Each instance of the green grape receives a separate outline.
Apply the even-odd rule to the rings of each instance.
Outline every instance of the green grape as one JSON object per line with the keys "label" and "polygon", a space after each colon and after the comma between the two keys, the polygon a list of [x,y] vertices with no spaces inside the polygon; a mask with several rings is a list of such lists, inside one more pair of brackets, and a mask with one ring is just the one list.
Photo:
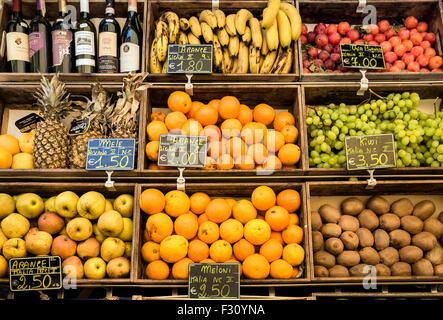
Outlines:
{"label": "green grape", "polygon": [[313,118],[311,117],[307,117],[306,120],[306,124],[311,125],[313,122]]}
{"label": "green grape", "polygon": [[410,140],[409,141],[409,137],[405,136],[407,137],[403,137],[401,141],[403,145],[408,145]]}
{"label": "green grape", "polygon": [[334,145],[334,148],[338,150],[342,149],[344,145],[342,141],[336,141]]}
{"label": "green grape", "polygon": [[341,128],[341,132],[344,134],[348,134],[349,130],[350,129],[346,126],[344,126]]}
{"label": "green grape", "polygon": [[315,157],[313,160],[314,164],[320,164],[322,161],[320,157]]}
{"label": "green grape", "polygon": [[351,136],[355,136],[356,135],[356,131],[354,129],[350,129],[349,131],[349,135]]}
{"label": "green grape", "polygon": [[438,148],[437,146],[437,151],[439,154],[443,154],[443,144],[439,144]]}
{"label": "green grape", "polygon": [[431,145],[433,149],[434,148],[438,148],[439,145],[439,141],[433,140]]}
{"label": "green grape", "polygon": [[434,161],[431,163],[431,167],[440,167],[440,163],[438,161]]}
{"label": "green grape", "polygon": [[317,151],[313,150],[310,152],[310,156],[313,158],[319,157],[319,153]]}
{"label": "green grape", "polygon": [[388,109],[392,109],[394,106],[394,101],[391,100],[387,102],[387,107]]}
{"label": "green grape", "polygon": [[332,120],[330,119],[326,119],[325,121],[324,119],[324,123],[326,126],[330,126],[332,124]]}

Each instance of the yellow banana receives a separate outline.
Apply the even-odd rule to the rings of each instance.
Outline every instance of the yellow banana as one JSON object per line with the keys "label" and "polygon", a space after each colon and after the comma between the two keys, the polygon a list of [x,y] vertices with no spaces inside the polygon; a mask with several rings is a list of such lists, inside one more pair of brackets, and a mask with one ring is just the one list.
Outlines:
{"label": "yellow banana", "polygon": [[216,33],[221,45],[223,46],[227,46],[229,43],[229,36],[225,29],[223,28],[221,29],[217,29]]}
{"label": "yellow banana", "polygon": [[265,57],[261,67],[260,70],[260,74],[269,73],[271,70],[277,55],[277,51],[275,50],[273,51],[269,51]]}
{"label": "yellow banana", "polygon": [[260,59],[260,50],[255,47],[255,46],[251,44],[249,47],[249,72],[252,73],[257,74],[259,73]]}
{"label": "yellow banana", "polygon": [[272,25],[277,16],[278,11],[280,8],[280,0],[269,0],[267,6],[263,11],[263,14],[262,27],[267,29],[268,28]]}
{"label": "yellow banana", "polygon": [[156,50],[156,54],[159,61],[163,61],[166,59],[168,47],[168,25],[164,22],[159,20],[156,25],[155,34],[156,39],[157,37]]}
{"label": "yellow banana", "polygon": [[287,54],[287,50],[286,50],[280,46],[278,50],[278,53],[275,61],[270,72],[272,73],[276,73],[276,74],[280,73],[283,68],[286,61]]}
{"label": "yellow banana", "polygon": [[178,37],[178,42],[176,43],[181,44],[188,44],[188,38],[185,32],[181,31],[180,30]]}
{"label": "yellow banana", "polygon": [[202,34],[201,26],[199,21],[198,20],[195,16],[192,16],[189,20],[190,27],[191,31],[195,37],[199,38]]}
{"label": "yellow banana", "polygon": [[226,18],[225,14],[222,10],[218,9],[214,12],[215,17],[216,15],[217,24],[218,28],[224,28],[224,27],[226,23]]}
{"label": "yellow banana", "polygon": [[236,73],[236,72],[238,65],[238,58],[236,57],[234,58],[233,59],[233,63],[231,73]]}
{"label": "yellow banana", "polygon": [[261,54],[265,56],[269,51],[268,45],[267,44],[266,35],[266,31],[265,29],[261,29],[262,35],[262,39]]}
{"label": "yellow banana", "polygon": [[201,43],[198,37],[197,37],[191,32],[189,32],[187,36],[188,38],[188,44],[201,44]]}
{"label": "yellow banana", "polygon": [[238,35],[237,34],[235,23],[236,14],[231,14],[226,17],[226,23],[225,28],[230,37],[234,36]]}
{"label": "yellow banana", "polygon": [[231,56],[236,56],[238,55],[239,47],[239,38],[236,36],[232,36],[234,37],[230,37],[230,39],[228,47],[229,51]]}
{"label": "yellow banana", "polygon": [[223,57],[223,52],[222,47],[216,35],[213,35],[213,55],[214,59],[213,62],[214,66],[217,71],[222,71]]}
{"label": "yellow banana", "polygon": [[263,41],[262,34],[262,28],[261,28],[259,20],[256,18],[254,17],[249,20],[249,25],[251,33],[252,41],[252,42],[255,47],[260,49],[262,46],[262,39]]}
{"label": "yellow banana", "polygon": [[214,13],[210,10],[204,10],[200,13],[199,18],[200,23],[204,23],[203,22],[207,23],[210,27],[212,29],[218,28],[217,27],[217,19]]}
{"label": "yellow banana", "polygon": [[249,27],[247,26],[246,26],[244,34],[242,36],[242,41],[249,45],[249,44],[251,40],[251,31]]}
{"label": "yellow banana", "polygon": [[281,10],[279,10],[277,16],[277,21],[279,37],[280,45],[284,48],[288,47],[290,44],[292,40],[291,35],[291,25],[288,16]]}
{"label": "yellow banana", "polygon": [[187,20],[189,19],[184,18],[180,18],[179,22],[180,26],[180,29],[183,31],[187,31],[189,29],[190,25],[189,21]]}
{"label": "yellow banana", "polygon": [[246,25],[247,21],[253,17],[252,13],[249,10],[245,9],[239,9],[241,10],[237,11],[235,18],[235,26],[238,33],[238,34],[242,35],[245,33]]}
{"label": "yellow banana", "polygon": [[166,60],[163,64],[162,68],[161,73],[167,73],[167,62]]}
{"label": "yellow banana", "polygon": [[260,55],[259,70],[261,70],[265,57],[264,55]]}
{"label": "yellow banana", "polygon": [[208,24],[205,22],[201,22],[201,28],[203,37],[206,43],[209,43],[213,41],[214,35],[212,29],[209,24]]}
{"label": "yellow banana", "polygon": [[299,38],[301,34],[302,30],[302,22],[301,17],[297,9],[292,4],[285,2],[281,2],[280,5],[280,9],[284,11],[288,17],[290,21],[291,27],[291,39],[295,41],[297,41]]}
{"label": "yellow banana", "polygon": [[234,61],[231,57],[229,51],[229,49],[225,47],[224,49],[223,47],[223,73],[231,73],[233,66]]}
{"label": "yellow banana", "polygon": [[249,52],[248,47],[244,42],[240,42],[239,50],[238,55],[238,65],[236,70],[235,73],[238,73],[243,74],[248,72],[249,64]]}
{"label": "yellow banana", "polygon": [[155,37],[160,37],[165,32],[168,37],[168,25],[166,22],[159,20],[158,20],[155,26]]}
{"label": "yellow banana", "polygon": [[175,43],[176,37],[180,28],[178,15],[175,12],[171,11],[167,11],[161,15],[160,20],[168,23],[169,37],[169,43]]}
{"label": "yellow banana", "polygon": [[268,28],[266,30],[266,37],[267,45],[270,51],[277,50],[279,45],[279,39],[278,30],[277,21],[275,20],[272,25]]}
{"label": "yellow banana", "polygon": [[291,46],[290,45],[287,49],[287,56],[285,64],[282,70],[281,69],[281,73],[290,73],[292,69],[293,55],[293,50]]}
{"label": "yellow banana", "polygon": [[151,45],[150,52],[150,73],[161,73],[162,67],[160,62],[157,56],[157,43],[159,38],[154,38],[154,39]]}

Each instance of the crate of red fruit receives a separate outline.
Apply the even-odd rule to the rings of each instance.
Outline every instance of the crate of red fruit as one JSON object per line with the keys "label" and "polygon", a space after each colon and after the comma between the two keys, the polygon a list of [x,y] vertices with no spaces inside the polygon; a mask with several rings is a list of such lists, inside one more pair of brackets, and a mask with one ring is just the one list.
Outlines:
{"label": "crate of red fruit", "polygon": [[366,13],[357,13],[358,1],[343,1],[335,2],[313,1],[306,1],[300,0],[299,5],[304,24],[300,44],[300,59],[303,81],[331,81],[358,80],[362,77],[358,69],[349,69],[342,66],[340,51],[340,44],[356,44],[379,45],[383,48],[386,70],[368,70],[366,77],[370,80],[435,80],[440,78],[443,65],[441,35],[443,30],[442,17],[442,3],[438,1],[404,1],[400,2],[384,1],[371,1],[366,4],[376,8],[377,23],[363,27],[363,19],[373,11]]}

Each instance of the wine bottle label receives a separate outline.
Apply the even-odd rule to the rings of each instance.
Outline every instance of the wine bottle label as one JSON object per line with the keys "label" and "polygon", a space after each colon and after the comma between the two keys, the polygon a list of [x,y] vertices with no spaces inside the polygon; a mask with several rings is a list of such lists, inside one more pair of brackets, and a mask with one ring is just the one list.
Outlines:
{"label": "wine bottle label", "polygon": [[105,14],[115,14],[115,9],[112,7],[106,7],[105,12]]}
{"label": "wine bottle label", "polygon": [[95,56],[95,52],[94,33],[89,31],[79,31],[75,32],[75,52],[76,56],[79,55],[90,55]]}
{"label": "wine bottle label", "polygon": [[70,55],[70,46],[72,39],[72,32],[68,31],[58,30],[54,30],[56,31],[52,31],[52,46],[53,62],[53,66],[57,66],[61,65],[63,61],[65,56]]}
{"label": "wine bottle label", "polygon": [[16,60],[24,61],[29,62],[30,60],[29,53],[29,38],[27,34],[19,32],[10,32],[6,34],[7,57],[7,61]]}
{"label": "wine bottle label", "polygon": [[32,32],[29,36],[29,52],[30,58],[36,53],[44,47],[44,33],[42,32]]}
{"label": "wine bottle label", "polygon": [[98,73],[118,73],[117,43],[117,34],[112,32],[100,32],[99,35],[99,46],[98,69]]}
{"label": "wine bottle label", "polygon": [[76,59],[76,66],[95,66],[95,61],[94,59],[84,58],[82,59]]}
{"label": "wine bottle label", "polygon": [[121,72],[139,71],[140,67],[140,52],[139,45],[133,43],[127,42],[121,45],[120,50],[121,68]]}

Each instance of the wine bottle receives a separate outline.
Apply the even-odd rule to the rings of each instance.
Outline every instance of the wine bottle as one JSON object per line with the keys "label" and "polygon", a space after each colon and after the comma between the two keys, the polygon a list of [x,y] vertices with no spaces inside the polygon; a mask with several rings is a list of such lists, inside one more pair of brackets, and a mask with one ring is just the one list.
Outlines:
{"label": "wine bottle", "polygon": [[118,48],[120,47],[121,35],[120,25],[115,18],[114,0],[106,0],[105,18],[100,22],[99,29],[98,70],[99,73],[119,73],[119,55]]}
{"label": "wine bottle", "polygon": [[141,54],[142,34],[142,30],[139,19],[137,11],[137,0],[128,0],[128,15],[124,27],[122,31],[122,43],[120,47],[120,72],[137,72],[141,71],[140,62]]}
{"label": "wine bottle", "polygon": [[30,58],[29,57],[29,29],[28,25],[22,17],[22,7],[21,0],[13,0],[13,11],[11,20],[8,23],[6,29],[7,67],[8,72],[24,73],[29,71]]}
{"label": "wine bottle", "polygon": [[88,0],[80,0],[80,19],[78,20],[76,30],[74,35],[75,41],[75,49],[76,69],[78,73],[94,73],[96,70],[96,30],[94,24],[90,21],[89,14],[89,4]]}
{"label": "wine bottle", "polygon": [[46,73],[50,72],[51,62],[51,26],[49,22],[45,17],[46,10],[45,5],[45,0],[36,0],[36,15],[30,23],[29,45],[30,65],[30,71],[35,72]]}
{"label": "wine bottle", "polygon": [[52,38],[52,71],[58,73],[68,73],[73,72],[73,56],[74,48],[73,33],[73,29],[69,23],[69,21],[65,21],[67,17],[66,0],[59,0],[59,16],[53,25],[51,34]]}

